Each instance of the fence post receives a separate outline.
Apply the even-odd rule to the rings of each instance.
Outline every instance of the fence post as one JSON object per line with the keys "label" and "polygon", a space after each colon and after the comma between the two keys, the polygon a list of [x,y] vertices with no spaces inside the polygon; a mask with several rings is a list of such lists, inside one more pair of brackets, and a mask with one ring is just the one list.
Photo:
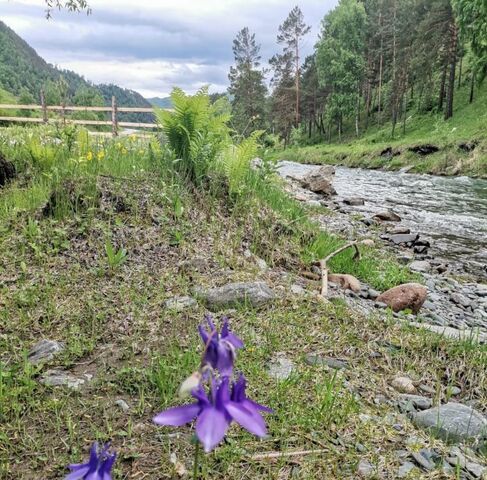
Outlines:
{"label": "fence post", "polygon": [[43,121],[44,123],[48,123],[48,116],[47,107],[45,99],[44,90],[41,90],[40,94],[42,110]]}
{"label": "fence post", "polygon": [[117,111],[117,105],[115,96],[112,96],[112,133],[113,137],[114,137],[118,136],[118,132]]}

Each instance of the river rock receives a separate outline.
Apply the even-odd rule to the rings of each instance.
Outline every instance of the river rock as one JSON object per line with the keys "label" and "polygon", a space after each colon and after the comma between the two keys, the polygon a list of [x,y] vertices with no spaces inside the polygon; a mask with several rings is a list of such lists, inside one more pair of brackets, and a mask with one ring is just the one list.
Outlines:
{"label": "river rock", "polygon": [[305,360],[308,365],[315,366],[327,366],[333,369],[338,369],[336,370],[344,369],[348,369],[348,362],[345,360],[337,359],[329,357],[325,357],[317,354],[306,354]]}
{"label": "river rock", "polygon": [[450,297],[452,301],[453,302],[458,305],[460,305],[465,308],[469,307],[472,303],[469,299],[462,295],[458,293],[452,293]]}
{"label": "river rock", "polygon": [[413,406],[415,410],[426,410],[432,407],[432,400],[426,397],[418,395],[406,394],[401,394],[398,398],[398,404],[399,408],[403,411],[408,412],[412,410],[409,406]]}
{"label": "river rock", "polygon": [[398,227],[394,228],[387,230],[387,234],[388,233],[391,235],[410,234],[411,233],[409,228],[405,227]]}
{"label": "river rock", "polygon": [[302,187],[312,191],[313,192],[327,196],[331,196],[337,193],[332,184],[335,171],[334,167],[329,165],[325,165],[313,170],[306,175],[305,176],[302,181]]}
{"label": "river rock", "polygon": [[459,329],[451,327],[439,325],[434,325],[423,323],[415,322],[411,322],[410,325],[419,328],[425,329],[437,334],[453,340],[462,341],[468,340],[470,342],[487,343],[487,334],[479,331],[475,329]]}
{"label": "river rock", "polygon": [[408,461],[407,461],[400,466],[397,473],[397,478],[402,479],[408,477],[409,473],[417,467],[412,463]]}
{"label": "river rock", "polygon": [[403,310],[410,309],[413,313],[417,314],[421,308],[427,297],[427,289],[422,285],[415,283],[410,283],[398,286],[391,289],[382,294],[377,298],[377,302],[384,303],[395,312],[399,312]]}
{"label": "river rock", "polygon": [[449,403],[420,412],[413,416],[413,421],[417,426],[433,432],[437,436],[445,441],[460,442],[468,440],[472,440],[484,442],[487,438],[487,419],[479,412],[470,407],[459,403],[449,402]]}
{"label": "river rock", "polygon": [[197,304],[197,302],[194,298],[187,296],[181,297],[174,297],[166,300],[165,305],[167,309],[173,310],[177,312],[181,312],[187,309],[191,308]]}
{"label": "river rock", "polygon": [[359,197],[350,197],[352,198],[347,198],[343,199],[343,203],[347,205],[354,206],[363,206],[365,203],[364,199]]}
{"label": "river rock", "polygon": [[361,291],[361,285],[359,280],[352,275],[344,274],[328,274],[328,281],[334,283],[338,285],[342,288],[346,290],[350,290],[353,292],[357,293]]}
{"label": "river rock", "polygon": [[228,308],[232,308],[247,303],[254,307],[259,307],[272,301],[275,299],[275,294],[265,282],[239,282],[237,283],[232,283],[219,287],[206,290],[204,289],[195,289],[195,293],[204,301],[210,310],[218,310]]}
{"label": "river rock", "polygon": [[41,377],[40,382],[41,383],[48,386],[65,386],[69,388],[74,390],[78,390],[81,386],[90,381],[93,377],[89,374],[78,375],[74,375],[66,371],[57,369],[53,369],[45,372],[43,376]]}
{"label": "river rock", "polygon": [[431,271],[431,264],[427,261],[414,261],[408,266],[411,270],[416,272],[427,273]]}
{"label": "river rock", "polygon": [[375,475],[375,471],[376,469],[374,465],[367,461],[363,459],[361,459],[358,465],[357,469],[357,473],[360,478],[370,478]]}
{"label": "river rock", "polygon": [[409,377],[401,376],[397,376],[392,380],[391,385],[396,391],[403,393],[412,394],[416,392],[416,389],[412,381]]}
{"label": "river rock", "polygon": [[43,339],[36,343],[31,349],[28,353],[27,360],[34,365],[44,361],[51,361],[55,355],[63,351],[65,347],[64,348],[64,344],[51,340]]}
{"label": "river rock", "polygon": [[401,221],[401,217],[394,212],[390,210],[382,212],[376,214],[373,218],[379,221],[399,222]]}
{"label": "river rock", "polygon": [[269,366],[268,373],[269,376],[277,380],[285,380],[289,378],[295,370],[295,366],[294,362],[289,359],[285,357],[280,356],[276,356],[271,362]]}
{"label": "river rock", "polygon": [[417,234],[399,234],[395,235],[391,235],[389,238],[390,241],[396,245],[407,244],[412,245],[419,239],[419,235]]}

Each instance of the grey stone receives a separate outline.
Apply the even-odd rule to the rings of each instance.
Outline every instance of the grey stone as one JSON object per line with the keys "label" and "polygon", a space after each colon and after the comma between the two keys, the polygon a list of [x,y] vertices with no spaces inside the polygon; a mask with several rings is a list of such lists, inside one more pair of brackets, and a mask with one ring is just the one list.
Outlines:
{"label": "grey stone", "polygon": [[357,474],[362,478],[369,478],[373,476],[376,469],[374,465],[367,461],[363,459],[361,459],[358,465],[357,470]]}
{"label": "grey stone", "polygon": [[426,470],[430,471],[434,469],[435,468],[435,464],[428,460],[422,453],[418,452],[412,452],[411,455],[418,465],[419,465]]}
{"label": "grey stone", "polygon": [[455,442],[459,442],[467,440],[485,440],[487,433],[487,419],[480,413],[470,407],[457,403],[450,402],[446,404],[417,413],[413,417],[413,422],[418,426],[431,431],[439,437],[445,440]]}
{"label": "grey stone", "polygon": [[334,369],[344,369],[348,368],[348,362],[345,360],[337,359],[314,354],[307,354],[305,360],[308,365],[317,366],[327,366]]}
{"label": "grey stone", "polygon": [[292,294],[297,295],[304,295],[306,292],[304,288],[300,285],[296,284],[292,284],[290,288]]}
{"label": "grey stone", "polygon": [[449,387],[449,392],[452,396],[456,396],[460,395],[462,390],[458,387],[454,386],[453,387]]}
{"label": "grey stone", "polygon": [[433,325],[413,322],[409,325],[419,328],[425,329],[453,340],[463,341],[466,340],[473,342],[483,343],[487,343],[487,333],[483,333],[479,331],[472,329],[466,329],[462,330],[450,327],[445,326]]}
{"label": "grey stone", "polygon": [[283,357],[276,357],[270,364],[268,371],[269,376],[277,380],[286,380],[291,376],[295,369],[295,364],[290,359]]}
{"label": "grey stone", "polygon": [[416,467],[413,463],[409,462],[406,462],[400,466],[397,473],[397,478],[406,478],[412,470],[416,468]]}
{"label": "grey stone", "polygon": [[398,403],[401,409],[405,411],[413,411],[407,406],[411,406],[418,410],[426,410],[432,407],[432,400],[428,398],[419,395],[407,394],[402,394],[398,396]]}
{"label": "grey stone", "polygon": [[206,290],[196,288],[195,293],[203,299],[210,310],[218,310],[226,308],[232,308],[247,303],[254,307],[258,307],[270,302],[275,299],[275,295],[265,282],[241,282],[237,283],[232,283],[219,287]]}
{"label": "grey stone", "polygon": [[412,271],[425,273],[430,271],[431,269],[431,264],[427,261],[413,261],[409,266],[409,267]]}
{"label": "grey stone", "polygon": [[393,243],[397,245],[404,244],[412,244],[418,240],[419,236],[418,234],[399,234],[395,235],[390,235],[389,240]]}
{"label": "grey stone", "polygon": [[465,467],[468,472],[472,474],[475,478],[482,478],[485,472],[486,473],[487,472],[487,468],[486,467],[476,463],[472,462],[467,462]]}
{"label": "grey stone", "polygon": [[373,300],[375,300],[380,294],[381,293],[376,290],[372,289],[369,289],[368,292],[368,297]]}
{"label": "grey stone", "polygon": [[344,198],[343,201],[344,204],[352,206],[363,206],[365,203],[364,199],[359,197],[352,197],[350,198]]}
{"label": "grey stone", "polygon": [[119,407],[122,411],[126,413],[127,412],[130,410],[130,407],[125,400],[121,399],[119,399],[115,401],[115,405]]}
{"label": "grey stone", "polygon": [[44,339],[36,343],[31,349],[28,353],[27,360],[34,365],[44,361],[51,361],[55,355],[63,351],[65,347],[62,343],[56,341]]}
{"label": "grey stone", "polygon": [[92,375],[88,374],[85,374],[77,376],[71,374],[63,370],[53,369],[45,372],[43,376],[41,377],[40,382],[41,383],[48,386],[65,386],[71,389],[76,390],[86,383],[87,383],[92,379]]}
{"label": "grey stone", "polygon": [[381,221],[400,222],[401,218],[394,212],[389,210],[389,211],[380,212],[375,215],[374,215],[373,219],[375,219]]}
{"label": "grey stone", "polygon": [[181,312],[194,306],[198,303],[194,298],[187,296],[182,297],[174,297],[166,300],[165,304],[166,308],[173,310],[177,312]]}
{"label": "grey stone", "polygon": [[472,302],[469,299],[462,295],[458,293],[452,293],[450,297],[453,302],[466,308],[470,306]]}

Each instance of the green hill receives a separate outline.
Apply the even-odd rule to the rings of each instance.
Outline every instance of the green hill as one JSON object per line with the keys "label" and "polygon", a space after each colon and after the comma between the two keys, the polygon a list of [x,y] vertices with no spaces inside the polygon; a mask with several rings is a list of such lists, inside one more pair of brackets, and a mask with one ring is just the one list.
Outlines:
{"label": "green hill", "polygon": [[156,107],[163,108],[172,108],[172,102],[170,97],[163,97],[165,98],[158,97],[155,97],[151,98],[147,98],[146,100],[152,105]]}
{"label": "green hill", "polygon": [[[67,84],[67,102],[72,101],[77,91],[83,88],[94,89],[103,98],[105,105],[111,105],[112,94],[116,97],[119,106],[148,108],[152,105],[141,95],[137,92],[114,85],[95,85],[74,72],[67,70],[61,70],[48,63],[36,53],[33,48],[4,23],[0,21],[0,88],[13,95],[18,96],[29,94],[36,103],[40,102],[40,89],[52,88],[62,76]],[[144,121],[153,122],[152,114],[124,114],[123,120]]]}

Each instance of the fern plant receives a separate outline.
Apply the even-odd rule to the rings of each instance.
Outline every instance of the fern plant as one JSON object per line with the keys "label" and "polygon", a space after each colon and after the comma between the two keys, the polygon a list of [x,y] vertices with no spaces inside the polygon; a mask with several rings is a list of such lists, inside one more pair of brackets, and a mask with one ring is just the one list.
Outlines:
{"label": "fern plant", "polygon": [[206,87],[201,89],[194,95],[187,95],[180,88],[175,88],[171,95],[173,107],[172,111],[156,109],[156,115],[170,146],[176,157],[175,166],[177,170],[191,181],[198,185],[208,172],[211,166],[223,149],[230,145],[230,130],[227,123],[231,117],[220,101],[211,104]]}

